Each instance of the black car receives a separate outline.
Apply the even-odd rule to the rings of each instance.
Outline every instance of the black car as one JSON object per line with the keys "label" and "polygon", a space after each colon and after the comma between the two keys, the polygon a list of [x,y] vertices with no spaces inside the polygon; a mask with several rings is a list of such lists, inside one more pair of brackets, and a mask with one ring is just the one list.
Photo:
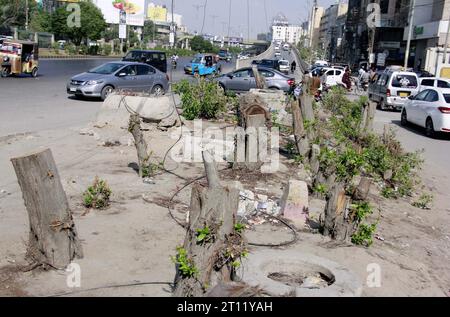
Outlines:
{"label": "black car", "polygon": [[126,56],[121,60],[129,62],[138,62],[147,64],[154,67],[163,72],[167,74],[167,60],[166,53],[161,51],[143,50],[133,50],[128,52]]}
{"label": "black car", "polygon": [[274,69],[280,71],[280,69],[279,60],[263,59],[261,60],[255,60],[251,63],[263,67],[265,67]]}

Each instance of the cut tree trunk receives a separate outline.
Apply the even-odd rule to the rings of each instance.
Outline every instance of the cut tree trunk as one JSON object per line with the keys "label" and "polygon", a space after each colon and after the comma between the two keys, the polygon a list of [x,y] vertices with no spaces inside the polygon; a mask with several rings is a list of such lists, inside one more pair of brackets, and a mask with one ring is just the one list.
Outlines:
{"label": "cut tree trunk", "polygon": [[[198,185],[192,188],[189,226],[186,235],[183,248],[187,251],[187,255],[198,272],[197,276],[184,277],[178,266],[175,280],[176,286],[173,296],[182,297],[192,297],[204,296],[207,291],[222,282],[226,283],[232,280],[234,272],[231,263],[224,263],[223,258],[235,235],[234,229],[239,200],[239,192],[238,188],[225,187],[220,184],[216,166],[210,153],[205,151],[203,157],[209,187],[203,188]],[[197,242],[197,229],[210,228],[209,241]]]}
{"label": "cut tree trunk", "polygon": [[69,206],[66,195],[63,189],[58,171],[50,149],[49,149],[26,156],[11,159],[15,170],[29,218],[30,230],[27,252],[27,258],[36,264],[63,270],[75,257],[80,258],[84,256]]}
{"label": "cut tree trunk", "polygon": [[252,69],[253,73],[256,83],[256,88],[261,89],[267,89],[267,84],[265,79],[260,73],[258,70],[257,65],[252,65]]}
{"label": "cut tree trunk", "polygon": [[291,108],[293,116],[293,126],[294,134],[296,142],[296,146],[299,154],[304,158],[307,159],[310,148],[310,143],[307,137],[303,122],[303,116],[298,101],[291,101]]}
{"label": "cut tree trunk", "polygon": [[150,156],[148,151],[148,147],[143,134],[141,130],[141,120],[139,114],[131,114],[130,117],[129,128],[129,132],[133,135],[135,142],[134,141],[137,151],[139,170],[139,175],[142,179],[146,174],[145,170],[148,170],[149,164],[149,160]]}
{"label": "cut tree trunk", "polygon": [[336,183],[331,189],[330,193],[328,197],[327,202],[325,209],[325,218],[323,228],[323,232],[325,236],[329,236],[333,239],[348,242],[353,234],[354,232],[354,224],[348,221],[348,216],[346,213],[347,206],[349,202],[349,198],[345,194],[344,185],[340,183]]}
{"label": "cut tree trunk", "polygon": [[367,198],[369,193],[372,180],[366,177],[362,177],[358,186],[353,194],[353,198],[354,200],[365,201]]}

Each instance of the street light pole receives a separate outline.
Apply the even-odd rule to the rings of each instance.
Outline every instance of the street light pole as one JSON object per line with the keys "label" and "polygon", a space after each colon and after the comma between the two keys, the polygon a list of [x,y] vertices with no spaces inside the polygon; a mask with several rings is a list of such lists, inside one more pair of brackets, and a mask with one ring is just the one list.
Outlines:
{"label": "street light pole", "polygon": [[410,21],[408,37],[407,41],[407,45],[405,53],[405,57],[404,66],[405,70],[406,70],[408,66],[408,62],[410,53],[410,46],[412,35],[413,26],[414,22],[414,16],[415,4],[415,0],[413,0],[412,3],[410,10]]}
{"label": "street light pole", "polygon": [[172,20],[171,27],[172,25],[173,43],[172,41],[171,45],[173,49],[175,46],[175,38],[176,30],[174,18],[174,0],[172,0],[171,3],[171,8]]}

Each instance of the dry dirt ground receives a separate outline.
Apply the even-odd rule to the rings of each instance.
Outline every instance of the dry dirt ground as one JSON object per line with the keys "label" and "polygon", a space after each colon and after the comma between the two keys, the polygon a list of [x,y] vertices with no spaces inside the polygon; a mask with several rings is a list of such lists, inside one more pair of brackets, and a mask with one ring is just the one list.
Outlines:
{"label": "dry dirt ground", "polygon": [[[96,137],[78,134],[81,128],[69,130],[48,131],[37,134],[15,136],[0,140],[0,169],[1,173],[0,216],[0,296],[51,296],[55,295],[78,296],[171,296],[171,284],[175,275],[175,269],[170,257],[175,254],[176,247],[184,242],[184,231],[170,216],[167,208],[172,195],[187,182],[203,173],[202,163],[184,163],[177,165],[169,160],[166,167],[175,170],[170,173],[162,172],[154,178],[155,184],[144,184],[130,165],[137,161],[135,147],[127,144],[105,148]],[[381,214],[377,234],[385,240],[376,240],[371,248],[337,244],[317,234],[299,232],[297,243],[285,248],[312,253],[335,261],[349,268],[365,282],[368,276],[367,266],[373,262],[381,266],[381,287],[371,288],[364,283],[363,296],[449,296],[450,282],[450,235],[448,223],[450,212],[447,189],[438,187],[440,175],[428,176],[426,168],[422,173],[429,188],[434,188],[435,204],[432,210],[423,210],[412,207],[407,200],[392,201],[378,198],[372,193],[373,204],[380,209]],[[28,272],[22,272],[28,234],[28,218],[11,163],[9,158],[49,147],[53,152],[84,249],[84,258],[75,260],[81,269],[81,288],[69,288],[66,283],[67,273],[63,271],[43,271],[38,269]],[[296,176],[295,169],[284,168],[280,173],[259,179],[236,174],[224,173],[228,180],[240,180],[246,189],[262,192],[274,197],[280,197],[287,179]],[[105,179],[113,191],[111,206],[105,210],[86,210],[81,204],[83,192],[96,176]],[[266,223],[246,232],[249,242],[272,244],[289,240],[292,234],[283,225]],[[150,147],[160,161],[167,150],[175,141],[169,137],[170,130],[166,132],[153,130]],[[190,194],[190,187],[186,187],[174,201],[175,215],[180,221],[184,221]],[[315,199],[311,201],[311,212],[317,216],[323,208],[323,202]],[[142,284],[133,286],[111,287],[129,284]]]}

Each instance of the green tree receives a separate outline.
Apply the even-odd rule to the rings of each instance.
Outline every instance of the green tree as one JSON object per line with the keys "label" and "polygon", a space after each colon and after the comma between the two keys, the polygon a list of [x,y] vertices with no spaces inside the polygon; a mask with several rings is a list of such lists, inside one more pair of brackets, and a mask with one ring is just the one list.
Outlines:
{"label": "green tree", "polygon": [[106,28],[104,32],[103,33],[103,38],[108,42],[115,39],[118,39],[119,35],[119,26],[118,24],[114,24],[107,28]]}
{"label": "green tree", "polygon": [[32,13],[30,21],[29,29],[35,32],[47,32],[51,31],[51,21],[50,19],[51,17],[49,13],[41,9],[37,9]]}
{"label": "green tree", "polygon": [[196,36],[191,40],[190,44],[193,51],[196,51],[202,53],[211,52],[214,50],[214,46],[211,43],[211,42],[204,39],[200,36]]}
{"label": "green tree", "polygon": [[155,39],[156,31],[155,33],[156,29],[155,25],[152,20],[147,20],[144,22],[143,33],[142,35],[144,40],[148,42],[151,38],[153,40]]}
{"label": "green tree", "polygon": [[80,18],[80,27],[70,27],[67,22],[69,17],[72,12],[66,10],[66,6],[58,8],[51,16],[51,28],[53,33],[55,33],[56,37],[69,39],[78,46],[84,41],[87,42],[88,39],[93,40],[99,40],[107,27],[107,25],[99,8],[90,2],[80,2],[81,15]]}
{"label": "green tree", "polygon": [[[26,23],[26,0],[17,0],[13,1],[9,0],[0,0],[0,26],[8,27],[10,26],[15,27],[19,27],[24,28]],[[29,14],[32,15],[37,8],[37,3],[34,1],[28,1]]]}

